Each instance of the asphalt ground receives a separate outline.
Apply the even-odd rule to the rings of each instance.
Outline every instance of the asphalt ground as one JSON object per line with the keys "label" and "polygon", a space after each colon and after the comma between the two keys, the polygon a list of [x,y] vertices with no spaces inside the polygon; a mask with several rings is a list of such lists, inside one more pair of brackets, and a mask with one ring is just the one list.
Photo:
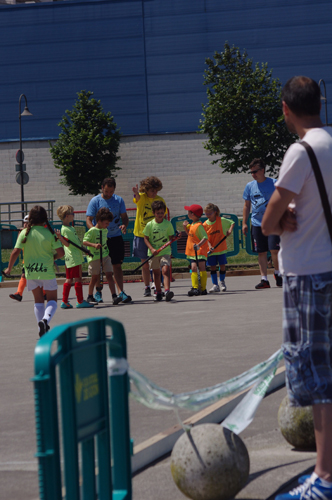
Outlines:
{"label": "asphalt ground", "polygon": [[[176,393],[189,391],[217,384],[239,374],[266,359],[281,346],[282,290],[276,287],[271,275],[271,289],[257,290],[253,287],[260,281],[258,276],[227,277],[227,292],[199,297],[187,297],[190,279],[178,279],[172,284],[175,295],[171,302],[154,303],[152,297],[143,298],[143,283],[127,283],[124,290],[133,297],[133,304],[111,305],[111,293],[104,287],[104,303],[91,310],[78,309],[66,310],[58,309],[52,321],[51,326],[93,317],[107,316],[122,322],[126,332],[129,364],[159,385]],[[34,350],[38,337],[31,293],[25,292],[21,304],[7,297],[14,289],[0,288],[1,320],[0,378],[1,382],[0,401],[0,500],[37,500],[38,496],[36,449],[33,386],[29,379],[33,376]],[[278,428],[277,410],[285,394],[284,387],[264,399],[251,425],[240,434],[248,449],[251,463],[248,485],[238,494],[237,499],[267,499],[279,489],[294,484],[296,476],[313,467],[316,453],[295,451],[283,438]],[[133,478],[133,500],[171,499],[178,500],[186,498],[174,485],[169,468],[170,456],[166,457],[139,472]],[[156,434],[177,424],[173,411],[153,411],[130,399],[130,418],[131,434],[135,445],[141,444]],[[192,412],[182,411],[179,416],[183,419],[191,416]],[[74,306],[76,301],[73,288],[69,298]],[[62,286],[58,286],[61,299]],[[83,294],[87,296],[87,285]],[[208,288],[212,285],[209,278]]]}

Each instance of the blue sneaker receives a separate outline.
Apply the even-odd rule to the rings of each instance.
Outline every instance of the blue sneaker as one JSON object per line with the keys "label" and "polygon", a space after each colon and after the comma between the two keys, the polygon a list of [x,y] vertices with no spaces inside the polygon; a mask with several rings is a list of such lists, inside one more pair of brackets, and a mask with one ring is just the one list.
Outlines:
{"label": "blue sneaker", "polygon": [[275,497],[275,500],[300,500],[301,496],[306,489],[309,482],[309,481],[302,484],[301,484],[290,491],[285,493],[280,494]]}
{"label": "blue sneaker", "polygon": [[132,301],[132,300],[131,296],[127,295],[123,290],[119,295],[120,296],[123,303],[128,303]]}
{"label": "blue sneaker", "polygon": [[309,478],[310,480],[311,474],[307,474],[300,476],[298,479],[298,483],[301,484],[305,483]]}
{"label": "blue sneaker", "polygon": [[318,476],[314,481],[310,480],[306,482],[301,486],[305,487],[305,488],[301,496],[301,500],[332,500],[332,488],[323,486],[322,480]]}
{"label": "blue sneaker", "polygon": [[97,291],[94,296],[94,297],[98,304],[99,303],[103,303],[102,294],[102,292],[101,291]]}
{"label": "blue sneaker", "polygon": [[92,304],[86,301],[84,299],[82,303],[78,303],[77,301],[76,306],[76,308],[93,308],[94,306],[93,302]]}
{"label": "blue sneaker", "polygon": [[63,309],[70,309],[74,307],[68,302],[67,303],[63,302],[62,302],[60,306]]}

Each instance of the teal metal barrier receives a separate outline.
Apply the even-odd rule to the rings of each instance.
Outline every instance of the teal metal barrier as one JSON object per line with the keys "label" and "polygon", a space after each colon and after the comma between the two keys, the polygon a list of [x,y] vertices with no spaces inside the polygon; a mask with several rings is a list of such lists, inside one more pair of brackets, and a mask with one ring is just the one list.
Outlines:
{"label": "teal metal barrier", "polygon": [[[108,377],[107,368],[107,356],[113,357],[126,358],[126,339],[122,323],[104,317],[57,326],[39,340],[35,349],[35,374],[34,379],[37,445],[37,454],[39,465],[40,500],[59,500],[65,498],[69,500],[113,500],[132,500],[131,475],[128,393],[129,382],[127,373]],[[106,327],[110,327],[112,331],[111,337],[106,337]]]}
{"label": "teal metal barrier", "polygon": [[[172,254],[174,258],[182,259],[186,259],[185,251],[187,239],[187,235],[183,228],[183,221],[188,220],[188,215],[184,215],[180,216],[174,217],[170,220],[175,230],[181,231],[181,238],[172,244]],[[227,239],[227,244],[229,251],[225,255],[227,257],[234,256],[238,254],[240,250],[239,227],[239,222],[238,217],[234,214],[226,214],[220,214],[220,216],[231,220],[235,223],[232,235]],[[201,222],[205,221],[207,217],[201,217]]]}
{"label": "teal metal barrier", "polygon": [[[9,260],[5,260],[3,256],[3,251],[10,249],[10,252],[14,248],[19,232],[16,226],[9,224],[0,224],[0,268],[1,266],[0,275],[0,283],[3,279],[2,275],[2,271],[8,267]],[[17,265],[19,261],[19,258],[15,261],[14,265]]]}
{"label": "teal metal barrier", "polygon": [[129,219],[129,223],[127,227],[126,234],[122,236],[124,241],[125,247],[125,255],[124,262],[140,262],[140,260],[142,260],[137,257],[132,257],[133,245],[134,235],[134,231],[135,219]]}

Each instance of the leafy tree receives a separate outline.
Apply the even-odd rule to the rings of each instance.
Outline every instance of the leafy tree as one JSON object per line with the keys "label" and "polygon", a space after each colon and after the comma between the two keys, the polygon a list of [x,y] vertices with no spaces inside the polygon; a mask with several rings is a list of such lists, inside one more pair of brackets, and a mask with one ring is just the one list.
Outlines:
{"label": "leafy tree", "polygon": [[295,141],[296,136],[289,133],[284,122],[281,106],[281,84],[279,80],[272,78],[272,71],[268,71],[267,64],[254,64],[245,51],[242,55],[238,47],[232,47],[226,42],[222,53],[215,52],[214,59],[206,58],[207,68],[204,73],[204,83],[207,87],[208,105],[202,105],[204,119],[199,121],[201,132],[208,134],[208,139],[204,146],[211,154],[220,156],[211,163],[218,164],[223,170],[232,173],[247,171],[250,163],[253,159],[258,157],[264,160],[270,173],[277,174],[286,150]]}
{"label": "leafy tree", "polygon": [[114,176],[114,172],[121,168],[116,166],[116,162],[120,158],[117,154],[120,140],[120,132],[109,111],[105,114],[99,101],[93,98],[93,92],[83,90],[77,93],[78,97],[72,111],[67,110],[59,125],[63,131],[59,133],[59,138],[54,146],[50,143],[52,156],[56,168],[60,169],[61,183],[69,188],[70,194],[76,195],[95,194],[99,192],[101,181],[107,177]]}

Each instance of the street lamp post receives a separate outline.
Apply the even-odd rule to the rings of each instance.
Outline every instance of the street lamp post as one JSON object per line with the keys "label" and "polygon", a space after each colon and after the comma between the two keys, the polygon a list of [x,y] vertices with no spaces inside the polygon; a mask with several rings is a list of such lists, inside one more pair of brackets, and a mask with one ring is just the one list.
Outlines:
{"label": "street lamp post", "polygon": [[[23,159],[22,142],[21,121],[21,117],[24,116],[32,116],[32,114],[28,109],[27,99],[25,95],[21,94],[19,98],[19,141],[20,145],[19,146],[19,159],[18,157],[20,168],[20,173],[21,195],[21,201],[22,221],[25,215],[24,206],[24,195],[23,172]],[[23,113],[21,113],[21,101],[22,97],[24,98],[25,102],[25,107]]]}

